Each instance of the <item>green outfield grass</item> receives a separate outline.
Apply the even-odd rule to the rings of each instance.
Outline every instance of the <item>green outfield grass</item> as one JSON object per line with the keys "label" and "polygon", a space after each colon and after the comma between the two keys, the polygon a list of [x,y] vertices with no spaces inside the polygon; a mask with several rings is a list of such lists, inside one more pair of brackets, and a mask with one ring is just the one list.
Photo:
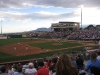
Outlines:
{"label": "green outfield grass", "polygon": [[30,42],[35,41],[42,40],[44,39],[32,39],[31,41],[31,38],[27,39],[15,38],[13,39],[0,39],[0,46],[2,46],[15,43],[22,42]]}
{"label": "green outfield grass", "polygon": [[2,46],[15,43],[22,42],[32,41],[29,39],[0,39],[0,46]]}
{"label": "green outfield grass", "polygon": [[31,46],[33,46],[46,49],[57,49],[66,48],[70,47],[81,46],[81,44],[76,42],[60,42],[60,45],[59,42],[45,42],[47,43],[44,43],[40,44],[42,43],[31,44]]}
{"label": "green outfield grass", "polygon": [[0,53],[0,57],[11,56],[12,56],[12,55],[1,52]]}

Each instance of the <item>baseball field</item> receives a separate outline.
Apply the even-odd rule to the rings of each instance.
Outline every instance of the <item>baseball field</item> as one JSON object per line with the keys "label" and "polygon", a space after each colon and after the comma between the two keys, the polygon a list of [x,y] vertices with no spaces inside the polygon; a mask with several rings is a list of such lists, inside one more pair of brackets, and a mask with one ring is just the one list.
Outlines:
{"label": "baseball field", "polygon": [[[73,51],[85,51],[84,48],[86,46],[93,46],[91,47],[96,48],[97,46],[97,44],[95,44],[92,42],[87,42],[71,41],[65,40],[49,39],[33,39],[27,38],[29,39],[0,39],[0,63],[4,62],[8,62],[22,60],[32,59],[37,58],[41,58],[45,57],[52,56],[55,54],[68,53],[68,54],[72,52]],[[15,48],[16,45],[16,50]],[[27,45],[27,49],[26,47]]]}

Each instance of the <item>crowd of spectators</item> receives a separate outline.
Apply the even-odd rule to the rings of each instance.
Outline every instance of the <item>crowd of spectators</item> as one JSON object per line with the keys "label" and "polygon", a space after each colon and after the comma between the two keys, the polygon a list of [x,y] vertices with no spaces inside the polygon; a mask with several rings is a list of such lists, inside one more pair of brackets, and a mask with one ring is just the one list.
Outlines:
{"label": "crowd of spectators", "polygon": [[83,29],[75,30],[61,31],[57,31],[45,32],[41,32],[37,34],[38,36],[36,37],[43,37],[56,38],[63,38],[76,40],[85,39],[100,39],[100,29],[98,28],[92,28],[88,29]]}
{"label": "crowd of spectators", "polygon": [[100,52],[96,51],[98,52],[92,52],[90,53],[90,57],[88,61],[86,63],[84,57],[82,56],[86,56],[82,54],[84,53],[78,53],[67,55],[69,54],[61,54],[58,56],[53,57],[51,60],[43,61],[31,61],[25,64],[21,64],[21,63],[10,65],[11,64],[4,65],[0,65],[0,75],[79,75],[77,74],[81,75],[83,74],[85,75],[86,73],[90,73],[88,74],[92,73],[91,71],[91,67],[95,67],[100,69]]}
{"label": "crowd of spectators", "polygon": [[43,32],[40,34],[39,35],[39,36],[44,37],[57,38],[62,38],[67,36],[71,33],[73,32],[71,31],[61,31],[57,32],[54,31],[50,32]]}
{"label": "crowd of spectators", "polygon": [[70,34],[67,38],[70,39],[77,39],[75,40],[80,39],[100,39],[100,29],[96,28],[93,28],[89,29],[77,30]]}

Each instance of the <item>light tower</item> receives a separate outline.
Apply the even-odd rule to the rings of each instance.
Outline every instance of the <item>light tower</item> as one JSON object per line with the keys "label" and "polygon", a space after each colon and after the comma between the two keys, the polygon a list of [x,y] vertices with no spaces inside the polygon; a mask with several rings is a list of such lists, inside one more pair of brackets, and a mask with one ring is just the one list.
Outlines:
{"label": "light tower", "polygon": [[[1,36],[2,34],[2,18],[1,20]],[[0,4],[2,4],[2,1],[0,1]]]}
{"label": "light tower", "polygon": [[81,5],[81,30],[82,28],[82,18],[83,12],[82,14],[82,9],[84,6],[85,5]]}
{"label": "light tower", "polygon": [[1,21],[1,35],[2,33],[2,19]]}
{"label": "light tower", "polygon": [[82,28],[82,7],[81,9],[81,30]]}

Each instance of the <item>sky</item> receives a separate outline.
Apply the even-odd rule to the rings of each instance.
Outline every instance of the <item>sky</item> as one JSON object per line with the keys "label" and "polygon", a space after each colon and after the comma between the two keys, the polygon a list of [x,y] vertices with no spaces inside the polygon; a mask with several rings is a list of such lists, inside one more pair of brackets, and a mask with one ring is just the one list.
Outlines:
{"label": "sky", "polygon": [[81,7],[82,9],[82,24],[83,26],[91,24],[95,25],[100,24],[100,4],[100,0],[0,0],[0,30],[1,32],[1,25],[2,27],[2,33],[7,33],[18,32],[22,32],[27,31],[34,30],[38,28],[44,27],[48,28],[52,26],[50,25],[53,23],[58,23],[60,21],[81,22]]}

